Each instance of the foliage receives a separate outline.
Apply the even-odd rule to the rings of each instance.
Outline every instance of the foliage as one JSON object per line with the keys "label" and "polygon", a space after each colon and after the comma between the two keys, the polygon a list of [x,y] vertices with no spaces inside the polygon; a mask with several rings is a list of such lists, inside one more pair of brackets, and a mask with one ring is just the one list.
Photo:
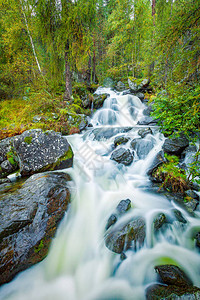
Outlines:
{"label": "foliage", "polygon": [[178,165],[179,160],[178,157],[174,156],[165,155],[167,159],[167,162],[158,167],[158,169],[154,172],[153,176],[163,182],[161,187],[163,187],[167,190],[177,193],[184,193],[185,190],[189,189],[189,182],[187,178],[187,176],[184,170],[179,168]]}

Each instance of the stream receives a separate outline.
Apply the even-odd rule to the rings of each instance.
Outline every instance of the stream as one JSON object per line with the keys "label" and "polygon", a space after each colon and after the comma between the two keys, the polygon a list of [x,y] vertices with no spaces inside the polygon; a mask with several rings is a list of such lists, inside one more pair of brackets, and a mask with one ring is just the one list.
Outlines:
{"label": "stream", "polygon": [[[121,147],[131,150],[131,140],[140,138],[138,130],[150,126],[137,125],[138,121],[144,118],[143,112],[146,106],[136,96],[124,95],[105,88],[99,88],[96,93],[107,93],[111,95],[105,100],[103,107],[95,112],[90,122],[93,126],[82,133],[66,137],[73,149],[74,155],[74,163],[73,168],[64,170],[71,175],[73,182],[71,189],[72,199],[70,207],[59,226],[56,236],[53,240],[48,256],[43,261],[21,273],[11,282],[2,286],[0,290],[0,299],[5,300],[114,300],[139,300],[145,299],[145,290],[150,284],[155,283],[157,279],[154,267],[160,264],[177,264],[189,277],[195,286],[200,287],[200,253],[195,247],[193,236],[200,227],[200,211],[196,211],[194,216],[190,215],[175,203],[164,196],[154,192],[151,188],[152,184],[146,173],[156,155],[161,149],[165,139],[157,126],[151,126],[152,133],[145,136],[135,148],[133,162],[127,166],[110,159],[112,152]],[[111,229],[125,223],[136,217],[143,217],[146,224],[146,233],[144,245],[135,245],[134,249],[126,251],[126,259],[122,259],[120,255],[109,250],[105,245],[105,238]],[[120,201],[125,199],[131,199],[131,209],[106,231],[105,229],[108,219],[115,210]],[[164,213],[172,222],[165,224],[156,234],[153,229],[153,221],[160,213]],[[114,148],[114,139],[120,135],[128,138],[127,143]],[[179,209],[187,223],[183,224],[176,220],[173,213],[174,209]]]}

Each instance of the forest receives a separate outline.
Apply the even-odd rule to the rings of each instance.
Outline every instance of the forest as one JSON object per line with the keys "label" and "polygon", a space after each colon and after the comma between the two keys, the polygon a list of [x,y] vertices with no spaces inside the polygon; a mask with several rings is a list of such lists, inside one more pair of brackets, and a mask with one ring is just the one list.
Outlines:
{"label": "forest", "polygon": [[200,299],[200,64],[200,0],[0,0],[0,298],[14,300],[55,300],[127,300]]}

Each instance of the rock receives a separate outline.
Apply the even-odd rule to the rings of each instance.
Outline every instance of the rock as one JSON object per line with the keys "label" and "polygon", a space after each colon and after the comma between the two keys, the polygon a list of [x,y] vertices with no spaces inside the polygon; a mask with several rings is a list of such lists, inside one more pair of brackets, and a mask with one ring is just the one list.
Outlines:
{"label": "rock", "polygon": [[158,166],[165,162],[166,162],[166,158],[164,156],[164,152],[161,150],[162,151],[158,152],[153,161],[147,172],[148,177],[149,176],[152,176],[153,171],[158,168]]}
{"label": "rock", "polygon": [[9,183],[12,181],[8,178],[3,178],[5,179],[0,179],[0,184]]}
{"label": "rock", "polygon": [[155,218],[153,224],[154,222],[154,228],[156,231],[160,229],[161,228],[163,224],[165,224],[167,220],[165,214],[163,213],[161,213]]}
{"label": "rock", "polygon": [[172,155],[180,155],[189,144],[189,142],[187,138],[183,137],[178,137],[180,138],[171,138],[173,139],[167,138],[165,141],[162,148],[163,148],[164,152],[165,152]]}
{"label": "rock", "polygon": [[48,131],[44,132],[40,129],[26,131],[15,139],[13,142],[14,148],[19,158],[20,166],[20,172],[22,176],[27,176],[39,172],[47,170],[53,170],[66,168],[72,166],[73,162],[73,153],[71,147],[68,142],[66,138],[62,137],[60,133],[57,133],[53,131]]}
{"label": "rock", "polygon": [[85,108],[90,108],[91,107],[92,99],[88,97],[86,97],[81,100],[82,102],[82,106]]}
{"label": "rock", "polygon": [[117,91],[123,91],[125,88],[125,84],[123,82],[119,81],[116,86],[117,87],[115,87]]}
{"label": "rock", "polygon": [[87,117],[86,119],[86,115],[85,118],[82,119],[78,127],[80,131],[84,130],[87,126],[88,122]]}
{"label": "rock", "polygon": [[179,222],[183,223],[187,223],[186,219],[184,218],[182,214],[178,209],[174,209],[173,211],[174,215]]}
{"label": "rock", "polygon": [[154,134],[153,133],[150,127],[149,127],[147,128],[146,128],[138,130],[138,135],[142,137],[143,139],[146,135],[150,134]]}
{"label": "rock", "polygon": [[105,230],[106,228],[106,231],[109,227],[110,229],[110,225],[111,226],[117,222],[117,216],[113,214],[109,217],[109,218],[107,222]]}
{"label": "rock", "polygon": [[131,203],[130,199],[125,199],[127,200],[121,200],[119,204],[118,204],[116,209],[119,214],[123,214],[128,211],[131,207]]}
{"label": "rock", "polygon": [[131,90],[129,89],[125,90],[122,92],[122,95],[126,95],[131,94]]}
{"label": "rock", "polygon": [[145,159],[148,154],[153,148],[155,144],[155,139],[153,138],[148,139],[144,138],[142,139],[138,138],[131,140],[131,148],[136,151],[137,155],[139,159]]}
{"label": "rock", "polygon": [[114,143],[114,145],[115,149],[118,145],[125,144],[131,139],[128,137],[123,136],[119,136],[115,138]]}
{"label": "rock", "polygon": [[111,127],[109,128],[96,128],[93,130],[92,130],[90,134],[93,136],[93,139],[99,141],[103,139],[108,139],[120,133],[124,133],[129,131],[133,128],[131,127]]}
{"label": "rock", "polygon": [[137,96],[142,102],[144,99],[144,94],[140,92],[136,93],[135,96]]}
{"label": "rock", "polygon": [[6,160],[7,160],[7,157],[8,153],[12,151],[13,140],[17,137],[9,137],[11,138],[7,138],[0,141],[0,163],[1,163]]}
{"label": "rock", "polygon": [[42,116],[37,115],[33,117],[32,122],[37,123],[41,121],[42,120]]}
{"label": "rock", "polygon": [[150,105],[143,110],[143,115],[146,116],[150,116],[150,115],[153,110],[152,106]]}
{"label": "rock", "polygon": [[200,289],[196,287],[182,287],[173,285],[167,286],[166,286],[159,284],[153,284],[146,289],[146,299],[149,300],[162,300],[166,299],[171,300],[196,300],[200,299]]}
{"label": "rock", "polygon": [[186,197],[184,200],[185,201],[184,203],[185,209],[186,207],[188,211],[191,212],[195,211],[196,210],[198,205],[199,205],[199,201],[197,199],[189,198]]}
{"label": "rock", "polygon": [[195,237],[196,241],[196,247],[200,248],[200,232],[198,232]]}
{"label": "rock", "polygon": [[13,188],[12,192],[1,195],[0,200],[0,275],[0,284],[8,282],[19,272],[42,260],[46,256],[51,240],[54,235],[59,222],[64,215],[70,200],[70,194],[68,188],[68,182],[71,178],[65,173],[54,173],[48,172],[33,175],[23,184],[21,188],[17,190]]}
{"label": "rock", "polygon": [[116,162],[121,163],[127,166],[131,164],[133,160],[133,156],[130,151],[128,148],[128,150],[124,148],[120,148],[112,152],[111,157],[110,159],[116,161]]}
{"label": "rock", "polygon": [[101,95],[94,94],[93,96],[94,98],[93,103],[94,109],[98,109],[98,108],[102,107],[105,100],[109,95],[110,94],[99,94]]}
{"label": "rock", "polygon": [[107,248],[112,251],[116,253],[121,253],[129,249],[135,250],[136,246],[136,244],[140,246],[140,247],[144,244],[145,234],[145,223],[143,219],[141,218],[137,218],[125,225],[119,227],[112,230],[111,231],[106,237],[105,243]]}
{"label": "rock", "polygon": [[196,191],[190,190],[186,190],[188,191],[185,191],[186,196],[197,200],[199,203],[199,197],[198,193],[194,192]]}
{"label": "rock", "polygon": [[149,84],[149,80],[148,79],[144,79],[138,86],[135,82],[132,82],[129,78],[128,80],[128,84],[131,91],[131,92],[135,93],[141,91],[145,91]]}
{"label": "rock", "polygon": [[137,92],[138,91],[138,87],[136,83],[132,82],[129,78],[128,80],[128,84],[131,91],[132,92]]}
{"label": "rock", "polygon": [[17,169],[17,166],[16,165],[12,165],[8,160],[6,160],[2,162],[0,166],[2,170],[3,173],[8,175],[9,174],[13,172]]}
{"label": "rock", "polygon": [[158,265],[160,266],[156,266],[155,269],[159,276],[159,281],[162,283],[169,285],[174,285],[182,287],[185,286],[192,286],[192,282],[188,277],[178,266],[172,265]]}
{"label": "rock", "polygon": [[139,120],[137,124],[140,125],[156,125],[158,122],[158,120],[153,119],[150,115],[149,117],[147,116],[145,117],[140,120]]}

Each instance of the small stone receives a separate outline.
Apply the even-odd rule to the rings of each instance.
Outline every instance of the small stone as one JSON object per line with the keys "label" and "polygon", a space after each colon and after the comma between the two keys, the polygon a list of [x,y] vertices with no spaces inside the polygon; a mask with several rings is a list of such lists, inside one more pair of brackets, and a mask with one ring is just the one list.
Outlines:
{"label": "small stone", "polygon": [[166,217],[164,213],[160,213],[155,219],[153,223],[154,223],[154,228],[156,231],[162,227],[162,225],[166,223]]}
{"label": "small stone", "polygon": [[142,137],[143,139],[146,135],[150,134],[154,134],[153,133],[150,127],[149,128],[141,129],[138,131],[138,135]]}

